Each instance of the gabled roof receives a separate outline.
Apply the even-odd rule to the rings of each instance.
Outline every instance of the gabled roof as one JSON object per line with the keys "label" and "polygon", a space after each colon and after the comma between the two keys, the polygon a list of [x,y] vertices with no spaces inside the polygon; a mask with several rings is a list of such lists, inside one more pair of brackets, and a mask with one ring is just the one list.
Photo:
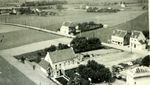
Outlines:
{"label": "gabled roof", "polygon": [[130,70],[131,73],[133,77],[136,77],[134,78],[139,77],[150,76],[150,68],[145,66],[140,66],[142,67],[137,67]]}
{"label": "gabled roof", "polygon": [[46,69],[50,67],[50,63],[44,60],[40,61],[39,65],[46,70]]}
{"label": "gabled roof", "polygon": [[131,38],[138,38],[141,32],[142,31],[134,31],[136,30],[132,31]]}
{"label": "gabled roof", "polygon": [[76,24],[70,21],[65,21],[67,22],[63,22],[62,26],[73,27],[74,27],[78,24]]}
{"label": "gabled roof", "polygon": [[74,52],[73,49],[69,48],[70,49],[65,49],[52,52],[49,52],[50,57],[53,63],[55,63],[68,60],[74,59],[76,57]]}
{"label": "gabled roof", "polygon": [[138,41],[142,44],[146,44],[147,43],[142,40],[140,40]]}
{"label": "gabled roof", "polygon": [[127,31],[121,30],[117,30],[113,31],[113,35],[112,33],[113,36],[124,37],[127,33]]}

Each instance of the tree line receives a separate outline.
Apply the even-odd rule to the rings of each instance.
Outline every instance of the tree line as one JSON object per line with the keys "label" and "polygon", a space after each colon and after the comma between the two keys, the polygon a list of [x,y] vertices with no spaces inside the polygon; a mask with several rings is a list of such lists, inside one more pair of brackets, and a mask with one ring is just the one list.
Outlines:
{"label": "tree line", "polygon": [[70,27],[70,34],[73,33],[73,34],[77,34],[81,32],[84,32],[96,29],[104,27],[103,26],[103,24],[99,23],[101,24],[98,24],[92,21],[88,22],[79,23],[77,24],[78,28],[74,27]]}
{"label": "tree line", "polygon": [[63,1],[65,0],[61,1],[54,0],[52,1],[42,1],[30,2],[26,2],[21,5],[24,6],[39,6],[52,5],[63,4],[67,4],[67,1]]}
{"label": "tree line", "polygon": [[108,8],[100,8],[102,9],[95,7],[92,8],[91,6],[88,10],[87,8],[87,12],[102,13],[115,13],[121,10],[118,9]]}

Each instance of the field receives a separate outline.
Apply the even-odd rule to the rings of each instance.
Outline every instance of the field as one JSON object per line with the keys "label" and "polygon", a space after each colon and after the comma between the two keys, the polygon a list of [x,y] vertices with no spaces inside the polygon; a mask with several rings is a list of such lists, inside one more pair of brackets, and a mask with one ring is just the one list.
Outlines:
{"label": "field", "polygon": [[0,34],[0,38],[1,40],[1,36],[5,35],[4,36],[3,42],[0,42],[0,50],[5,49],[16,47],[21,46],[26,44],[35,43],[33,42],[38,42],[46,40],[52,40],[50,39],[60,38],[61,36],[56,35],[48,33],[38,31],[29,29],[28,28],[18,27],[6,25],[0,25],[1,26],[0,29],[1,30]]}
{"label": "field", "polygon": [[[102,41],[105,42],[107,42],[108,38],[109,40],[111,35],[113,31],[113,30],[118,29],[126,30],[130,32],[133,30],[139,30],[140,31],[145,30],[149,30],[148,25],[148,12],[146,12],[136,18],[130,21],[125,22],[127,23],[122,23],[118,25],[112,27],[100,29],[95,30],[82,33],[81,36],[88,37],[94,37],[92,36],[97,37]],[[78,36],[80,36],[79,34]]]}
{"label": "field", "polygon": [[[25,24],[30,25],[36,27],[40,27],[46,29],[52,30],[55,31],[59,28],[60,28],[63,22],[66,21],[71,21],[77,23],[79,23],[93,21],[97,23],[108,24],[108,26],[113,26],[117,24],[119,24],[132,19],[138,16],[144,12],[140,9],[143,7],[139,5],[135,6],[130,5],[127,9],[126,7],[125,10],[117,13],[87,13],[86,10],[80,9],[74,9],[80,5],[64,5],[65,9],[66,7],[67,9],[60,11],[56,11],[60,15],[52,16],[48,15],[46,16],[28,15],[0,15],[0,21],[3,22],[8,22],[12,23]],[[99,6],[102,7],[108,7],[106,6]],[[116,7],[119,8],[120,10],[120,7]],[[133,15],[135,16],[130,16]]]}
{"label": "field", "polygon": [[19,71],[13,66],[10,64],[4,59],[0,56],[0,85],[37,85],[29,79],[23,74]]}

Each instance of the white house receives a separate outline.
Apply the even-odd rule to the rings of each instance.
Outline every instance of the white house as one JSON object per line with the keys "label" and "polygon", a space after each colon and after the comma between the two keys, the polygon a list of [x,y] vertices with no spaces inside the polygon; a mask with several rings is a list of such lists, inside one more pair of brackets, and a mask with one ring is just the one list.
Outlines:
{"label": "white house", "polygon": [[111,43],[114,44],[122,46],[130,44],[129,43],[129,41],[130,37],[129,39],[130,35],[127,31],[121,30],[114,30],[111,36]]}
{"label": "white house", "polygon": [[140,66],[142,67],[136,67],[132,69],[128,70],[127,69],[126,76],[126,81],[127,85],[150,85],[150,68],[148,67]]}
{"label": "white house", "polygon": [[140,50],[147,48],[146,47],[146,42],[145,44],[146,39],[144,35],[141,31],[137,31],[136,30],[132,31],[130,39],[130,48],[134,48]]}
{"label": "white house", "polygon": [[78,29],[78,25],[70,21],[66,21],[65,23],[64,21],[60,29],[60,32],[66,34],[70,34],[71,30],[74,29]]}
{"label": "white house", "polygon": [[45,65],[47,66],[44,66],[40,69],[43,70],[45,73],[47,69],[50,68],[52,73],[51,72],[51,76],[56,78],[57,77],[64,75],[65,75],[65,70],[77,67],[79,62],[79,60],[77,56],[75,54],[73,50],[74,49],[68,48],[70,49],[65,49],[52,52],[47,52],[46,57],[39,63],[46,62]]}

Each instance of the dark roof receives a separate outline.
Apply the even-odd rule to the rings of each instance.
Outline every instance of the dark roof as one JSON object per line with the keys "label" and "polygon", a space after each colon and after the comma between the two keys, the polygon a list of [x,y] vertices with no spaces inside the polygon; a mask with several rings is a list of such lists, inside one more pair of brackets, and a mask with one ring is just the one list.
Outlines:
{"label": "dark roof", "polygon": [[74,59],[76,57],[74,52],[70,47],[69,49],[65,49],[53,52],[49,52],[50,56],[51,59],[53,63],[55,63],[67,60]]}
{"label": "dark roof", "polygon": [[117,30],[113,31],[113,34],[112,35],[120,37],[124,37],[127,33],[127,31],[121,30]]}
{"label": "dark roof", "polygon": [[140,40],[138,41],[142,44],[146,44],[143,40]]}
{"label": "dark roof", "polygon": [[139,34],[140,36],[140,31],[133,31],[131,35],[131,38],[138,38]]}
{"label": "dark roof", "polygon": [[[140,74],[143,73],[150,73],[150,68],[148,67],[142,66],[144,67],[136,67],[130,70],[134,75]],[[140,76],[142,76],[141,74]]]}
{"label": "dark roof", "polygon": [[50,65],[50,63],[44,60],[42,60],[39,64],[40,66],[46,70]]}
{"label": "dark roof", "polygon": [[69,21],[67,21],[63,23],[62,26],[73,27],[74,27],[78,24],[73,23]]}

